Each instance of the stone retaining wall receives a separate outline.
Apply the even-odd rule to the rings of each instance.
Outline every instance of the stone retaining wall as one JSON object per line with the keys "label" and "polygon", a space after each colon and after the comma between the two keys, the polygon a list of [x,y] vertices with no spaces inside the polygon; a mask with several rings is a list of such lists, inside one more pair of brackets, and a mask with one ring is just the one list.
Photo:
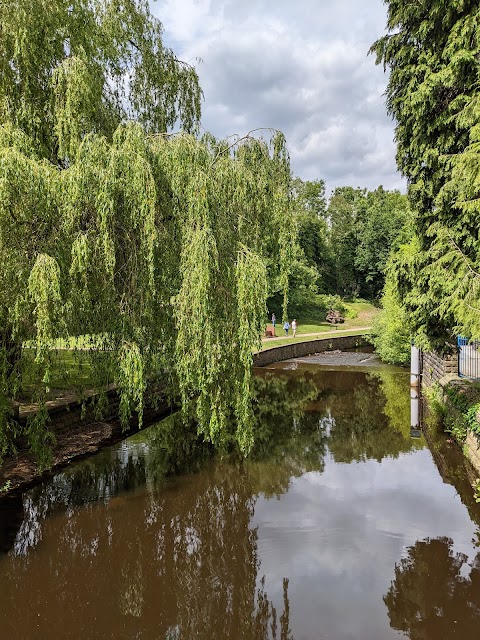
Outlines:
{"label": "stone retaining wall", "polygon": [[[69,433],[75,429],[80,430],[96,423],[100,420],[104,423],[108,423],[118,428],[120,399],[115,389],[113,388],[107,392],[102,411],[100,416],[96,414],[95,408],[99,398],[98,394],[86,397],[84,401],[63,399],[46,403],[49,416],[48,429],[58,437]],[[150,425],[171,413],[172,407],[165,399],[163,385],[158,385],[149,390],[143,415],[143,422],[144,426]],[[18,421],[23,431],[27,426],[27,422],[35,411],[21,412]],[[133,416],[127,431],[132,432],[138,429],[138,420]],[[27,445],[25,437],[21,437],[16,442],[17,448],[22,449]]]}
{"label": "stone retaining wall", "polygon": [[357,335],[355,336],[340,336],[309,341],[303,342],[297,342],[290,344],[272,348],[254,354],[253,363],[255,367],[262,367],[273,363],[300,357],[303,357],[317,353],[327,351],[351,349],[369,344],[363,335]]}
{"label": "stone retaining wall", "polygon": [[[459,434],[457,441],[464,455],[468,459],[475,471],[476,477],[480,477],[480,438],[471,430],[471,426],[466,414],[469,408],[477,404],[480,398],[478,385],[453,374],[448,374],[436,380],[438,387],[434,394],[437,401],[444,407],[444,412],[441,417],[443,431],[450,434]],[[480,411],[477,415],[477,420],[480,424]]]}
{"label": "stone retaining wall", "polygon": [[[119,399],[115,389],[111,389],[107,395],[102,416],[95,415],[95,405],[99,396],[92,395],[86,398],[83,403],[68,397],[47,403],[47,410],[50,418],[47,427],[55,436],[56,441],[52,449],[51,467],[46,470],[41,470],[29,450],[25,436],[20,437],[15,441],[16,453],[7,457],[0,467],[0,487],[7,485],[7,490],[0,494],[0,502],[11,494],[20,492],[51,476],[74,461],[94,453],[139,431],[138,417],[133,416],[124,430],[118,416],[119,408]],[[143,414],[143,427],[154,424],[177,410],[178,406],[169,402],[164,392],[164,387],[160,385],[149,390]],[[19,422],[25,427],[35,411],[33,407],[28,411],[20,412]]]}
{"label": "stone retaining wall", "polygon": [[480,442],[474,433],[468,431],[464,449],[467,456],[473,466],[479,475],[480,477]]}
{"label": "stone retaining wall", "polygon": [[458,357],[456,353],[449,356],[441,356],[435,352],[422,352],[422,383],[426,386],[431,386],[446,376],[451,375],[456,375],[458,371]]}

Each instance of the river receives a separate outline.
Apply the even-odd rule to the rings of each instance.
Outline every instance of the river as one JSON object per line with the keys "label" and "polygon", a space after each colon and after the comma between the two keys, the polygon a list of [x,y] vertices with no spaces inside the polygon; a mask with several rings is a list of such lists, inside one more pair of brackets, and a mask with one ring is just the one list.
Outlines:
{"label": "river", "polygon": [[257,370],[255,409],[256,447],[247,461],[233,455],[213,455],[209,446],[199,444],[178,414],[80,463],[20,496],[0,503],[0,637],[5,640],[90,639],[203,640],[384,640],[409,637],[413,640],[478,639],[480,631],[480,505],[475,504],[461,453],[444,439],[411,438],[409,376],[403,370],[384,366],[322,366],[309,358]]}

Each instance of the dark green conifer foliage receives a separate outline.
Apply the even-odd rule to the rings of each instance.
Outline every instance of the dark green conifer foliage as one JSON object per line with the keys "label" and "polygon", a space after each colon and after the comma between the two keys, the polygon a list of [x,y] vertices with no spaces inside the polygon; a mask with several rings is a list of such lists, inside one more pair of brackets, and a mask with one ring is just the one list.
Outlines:
{"label": "dark green conifer foliage", "polygon": [[473,337],[480,337],[480,306],[479,302],[480,264],[479,229],[480,211],[479,154],[480,4],[475,0],[388,0],[388,33],[371,47],[379,62],[390,69],[390,78],[387,90],[387,108],[396,121],[397,165],[408,180],[410,198],[417,215],[416,227],[420,255],[416,260],[418,269],[412,279],[399,284],[411,293],[408,303],[416,331],[425,336],[455,328]]}

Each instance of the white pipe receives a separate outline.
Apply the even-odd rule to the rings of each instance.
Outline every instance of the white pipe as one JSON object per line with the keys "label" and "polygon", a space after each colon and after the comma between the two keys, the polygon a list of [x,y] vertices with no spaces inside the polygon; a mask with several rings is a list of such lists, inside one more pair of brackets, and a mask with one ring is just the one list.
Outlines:
{"label": "white pipe", "polygon": [[420,350],[416,346],[412,344],[411,347],[411,369],[410,386],[416,387],[420,386]]}
{"label": "white pipe", "polygon": [[416,429],[420,428],[420,400],[419,395],[417,389],[411,388],[411,428]]}

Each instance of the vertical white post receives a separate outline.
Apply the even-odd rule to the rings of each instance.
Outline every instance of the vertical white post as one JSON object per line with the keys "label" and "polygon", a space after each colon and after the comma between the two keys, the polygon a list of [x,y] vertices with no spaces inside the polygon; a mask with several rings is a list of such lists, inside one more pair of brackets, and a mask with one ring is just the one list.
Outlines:
{"label": "vertical white post", "polygon": [[411,395],[411,425],[410,425],[412,429],[418,429],[420,426],[420,413],[419,409],[420,401],[418,390],[412,387],[410,391]]}
{"label": "vertical white post", "polygon": [[412,344],[411,347],[411,366],[410,387],[420,387],[420,350],[416,346]]}
{"label": "vertical white post", "polygon": [[410,433],[410,437],[415,438],[421,438],[422,433],[421,418],[421,401],[419,388],[412,386],[410,390],[411,404],[411,416]]}

